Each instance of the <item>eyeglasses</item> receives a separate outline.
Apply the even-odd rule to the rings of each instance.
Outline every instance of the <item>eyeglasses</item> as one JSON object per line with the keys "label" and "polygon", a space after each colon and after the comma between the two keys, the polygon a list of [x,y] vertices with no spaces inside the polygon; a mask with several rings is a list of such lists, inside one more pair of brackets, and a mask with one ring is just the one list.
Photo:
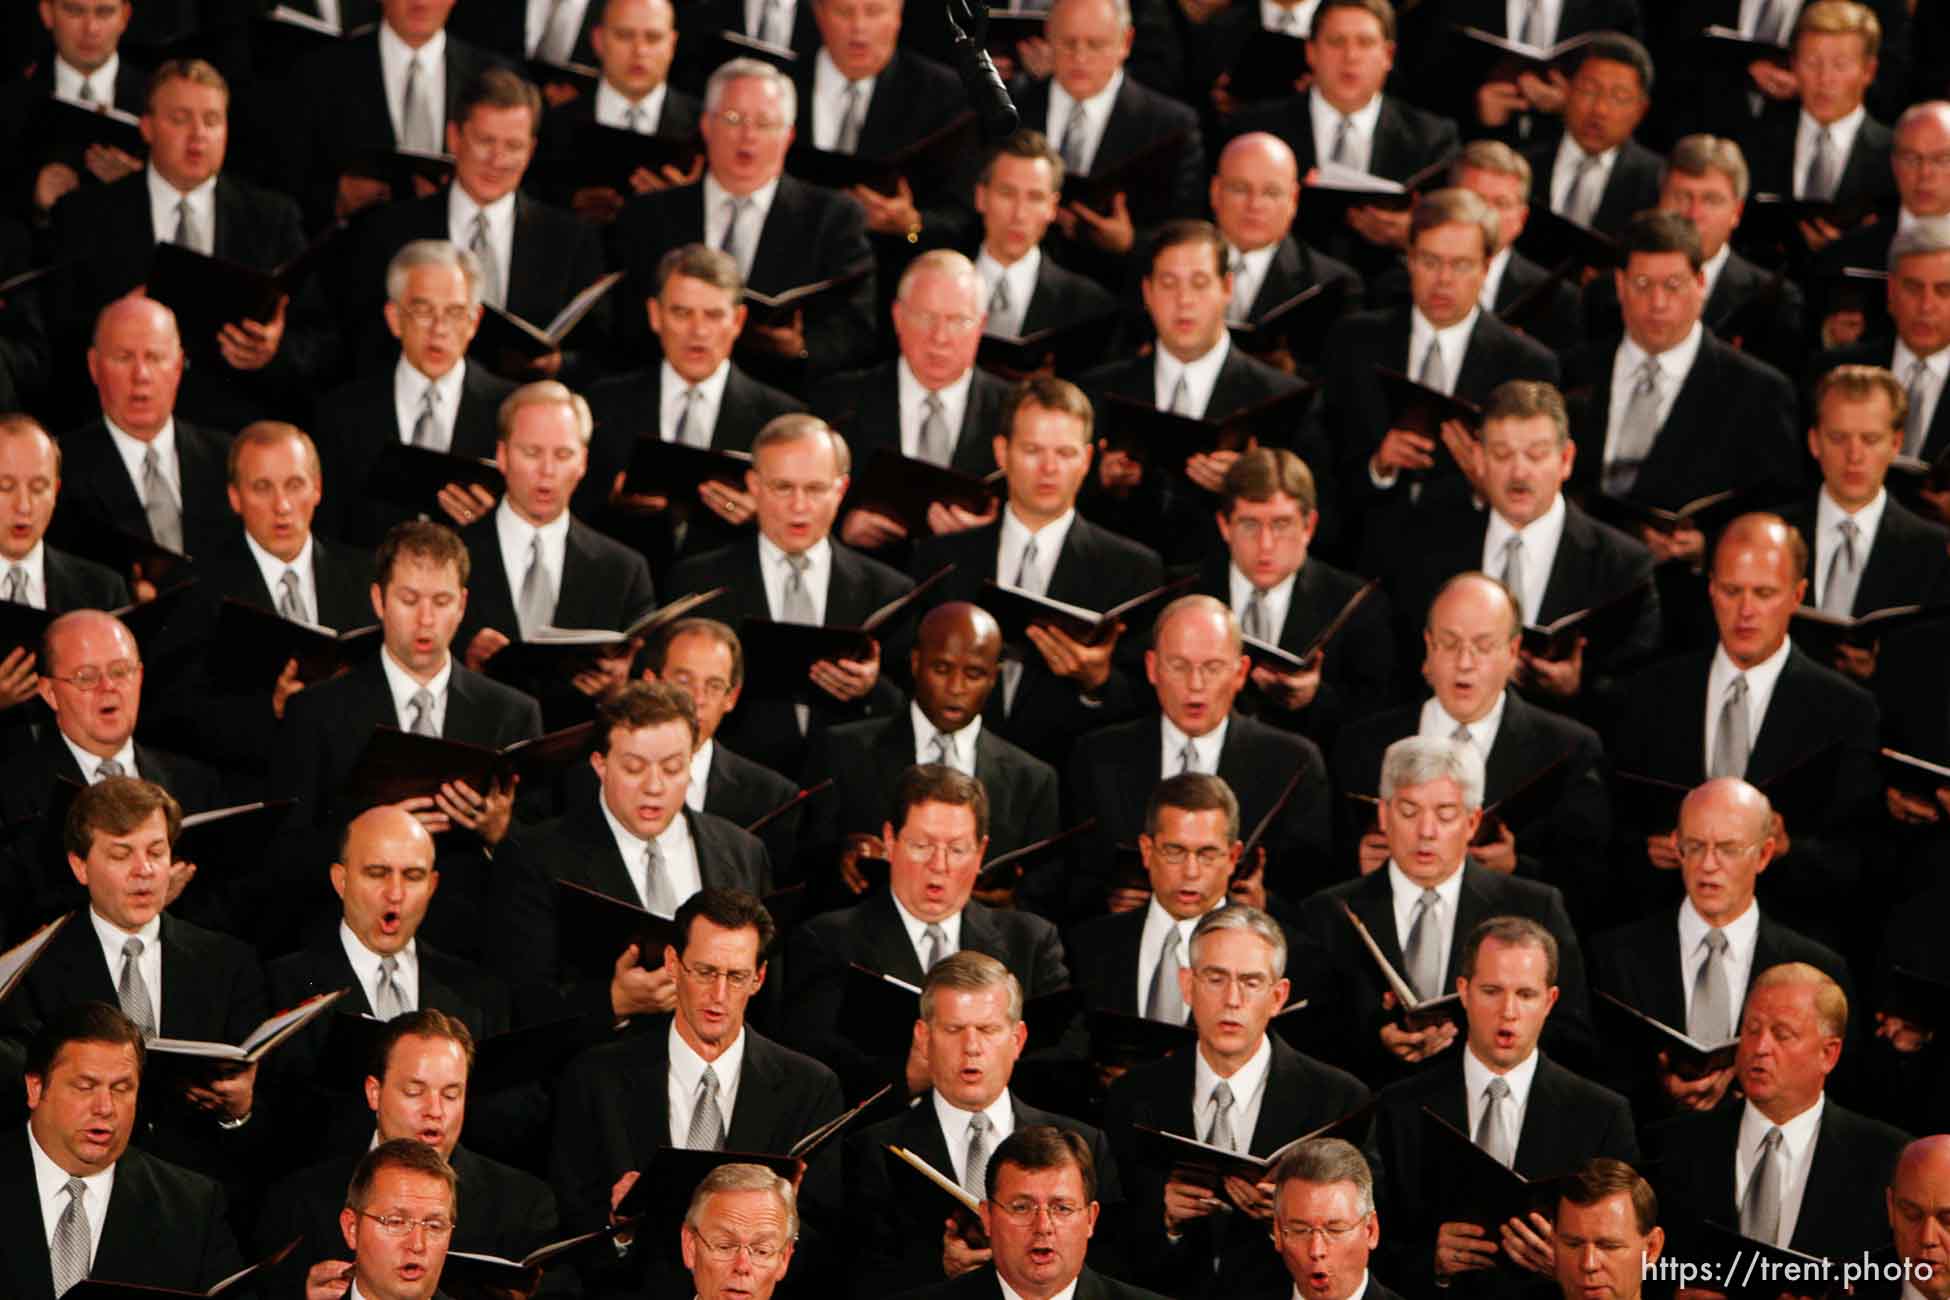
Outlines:
{"label": "eyeglasses", "polygon": [[932,861],[937,853],[944,852],[950,862],[965,861],[978,851],[979,846],[973,843],[958,841],[943,843],[901,839],[897,841],[903,853],[917,861]]}
{"label": "eyeglasses", "polygon": [[466,327],[473,319],[477,308],[468,305],[454,304],[441,308],[435,308],[432,304],[418,301],[401,305],[401,311],[412,323],[423,329],[431,328],[437,322],[449,329],[456,331]]}
{"label": "eyeglasses", "polygon": [[696,1239],[707,1255],[719,1262],[730,1262],[742,1251],[747,1256],[754,1267],[762,1268],[771,1264],[783,1253],[785,1246],[779,1242],[763,1241],[750,1243],[726,1240],[713,1240],[697,1234]]}
{"label": "eyeglasses", "polygon": [[1299,532],[1303,521],[1298,517],[1286,516],[1267,521],[1251,518],[1233,520],[1230,525],[1232,530],[1248,541],[1257,541],[1263,534],[1269,534],[1277,540],[1284,540]]}
{"label": "eyeglasses", "polygon": [[717,118],[728,128],[732,130],[749,127],[758,134],[776,134],[789,128],[791,123],[784,120],[763,116],[750,116],[735,110],[723,110],[716,113]]}
{"label": "eyeglasses", "polygon": [[1041,1214],[1047,1214],[1053,1226],[1058,1227],[1064,1226],[1086,1211],[1087,1206],[1067,1201],[1039,1202],[1026,1199],[1019,1199],[1005,1204],[991,1201],[992,1208],[1014,1223],[1033,1223]]}
{"label": "eyeglasses", "polygon": [[837,484],[832,481],[797,483],[788,480],[770,479],[760,479],[759,488],[769,497],[783,499],[801,495],[808,503],[816,504],[824,502],[834,494]]}
{"label": "eyeglasses", "polygon": [[380,1216],[360,1211],[360,1216],[375,1222],[382,1234],[392,1237],[404,1237],[416,1228],[425,1232],[429,1237],[444,1238],[451,1234],[456,1223],[452,1220],[437,1217],[425,1219],[418,1219],[396,1214]]}
{"label": "eyeglasses", "polygon": [[1217,659],[1199,662],[1194,662],[1178,657],[1165,657],[1160,662],[1160,666],[1165,674],[1170,677],[1191,682],[1220,680],[1232,674],[1238,668],[1238,661]]}
{"label": "eyeglasses", "polygon": [[1603,103],[1612,107],[1624,109],[1633,107],[1642,100],[1641,92],[1620,87],[1608,89],[1588,85],[1582,86],[1574,84],[1570,90],[1571,98],[1590,103]]}
{"label": "eyeglasses", "polygon": [[1910,169],[1930,168],[1941,171],[1950,170],[1950,152],[1926,153],[1910,150],[1898,150],[1893,153],[1892,159],[1895,166]]}
{"label": "eyeglasses", "polygon": [[141,669],[140,661],[119,660],[110,664],[104,669],[93,666],[86,666],[67,676],[58,676],[50,674],[54,679],[68,684],[80,691],[92,692],[101,688],[105,683],[116,688],[126,687],[139,676]]}
{"label": "eyeglasses", "polygon": [[1685,838],[1677,842],[1677,851],[1682,861],[1695,862],[1703,859],[1709,852],[1720,862],[1733,862],[1757,850],[1763,841],[1745,842],[1719,841],[1710,842],[1697,839]]}
{"label": "eyeglasses", "polygon": [[1194,971],[1194,979],[1207,990],[1216,994],[1223,994],[1231,984],[1236,983],[1245,997],[1254,998],[1264,994],[1270,989],[1274,981],[1269,974],[1262,972],[1239,974],[1217,967],[1201,967]]}
{"label": "eyeglasses", "polygon": [[1408,259],[1414,267],[1429,275],[1439,275],[1446,271],[1451,277],[1462,278],[1480,271],[1485,266],[1482,258],[1453,258],[1445,259],[1432,253],[1414,252]]}
{"label": "eyeglasses", "polygon": [[1310,1241],[1316,1237],[1330,1245],[1340,1243],[1366,1224],[1368,1216],[1364,1215],[1359,1219],[1350,1223],[1313,1224],[1280,1220],[1277,1224],[1278,1231],[1283,1235],[1289,1235],[1304,1241]]}
{"label": "eyeglasses", "polygon": [[1645,275],[1629,276],[1625,282],[1628,289],[1636,295],[1645,296],[1659,289],[1669,296],[1676,296],[1686,290],[1688,286],[1695,286],[1699,283],[1696,277],[1676,275],[1658,279]]}
{"label": "eyeglasses", "polygon": [[903,305],[902,310],[903,319],[912,323],[923,333],[932,334],[938,327],[952,336],[965,336],[973,331],[978,323],[976,317],[964,314],[945,314],[932,311],[909,308]]}
{"label": "eyeglasses", "polygon": [[714,677],[698,681],[685,675],[672,675],[669,680],[687,690],[695,697],[714,699],[728,696],[732,685],[727,679]]}
{"label": "eyeglasses", "polygon": [[736,992],[743,991],[751,985],[756,977],[756,971],[748,969],[725,970],[708,964],[692,965],[679,958],[678,963],[693,983],[705,989],[714,987],[721,978],[730,990]]}
{"label": "eyeglasses", "polygon": [[1078,38],[1070,37],[1051,40],[1050,44],[1056,52],[1074,57],[1083,53],[1095,55],[1103,55],[1118,47],[1121,42],[1114,38],[1107,37],[1089,38]]}
{"label": "eyeglasses", "polygon": [[1204,846],[1195,851],[1183,844],[1165,842],[1154,845],[1154,851],[1161,860],[1171,866],[1181,866],[1189,859],[1195,859],[1199,866],[1209,868],[1224,862],[1227,856],[1227,849],[1215,846]]}

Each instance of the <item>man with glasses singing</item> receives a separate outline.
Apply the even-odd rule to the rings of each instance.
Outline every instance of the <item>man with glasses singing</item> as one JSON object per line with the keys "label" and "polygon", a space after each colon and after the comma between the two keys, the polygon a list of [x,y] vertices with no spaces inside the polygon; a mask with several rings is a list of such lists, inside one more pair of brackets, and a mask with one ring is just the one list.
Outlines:
{"label": "man with glasses singing", "polygon": [[457,1187],[455,1173],[438,1151],[413,1139],[397,1139],[378,1144],[360,1163],[347,1189],[345,1206],[340,1213],[340,1229],[347,1246],[356,1253],[351,1272],[349,1300],[427,1300],[436,1295],[456,1222]]}
{"label": "man with glasses singing", "polygon": [[790,1265],[800,1223],[793,1184],[762,1165],[728,1163],[710,1172],[694,1192],[680,1232],[684,1265],[689,1269],[697,1300],[769,1300]]}
{"label": "man with glasses singing", "polygon": [[1369,1164],[1357,1147],[1339,1138],[1315,1138],[1298,1145],[1282,1159],[1272,1175],[1275,1188],[1274,1242],[1292,1278],[1294,1300],[1400,1300],[1398,1294],[1373,1278],[1368,1262],[1380,1239],[1380,1225],[1375,1211],[1374,1180]]}

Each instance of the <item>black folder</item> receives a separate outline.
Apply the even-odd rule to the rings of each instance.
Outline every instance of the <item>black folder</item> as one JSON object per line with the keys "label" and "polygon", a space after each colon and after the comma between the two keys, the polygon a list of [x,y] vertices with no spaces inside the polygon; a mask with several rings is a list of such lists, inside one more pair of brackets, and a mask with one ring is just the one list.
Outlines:
{"label": "black folder", "polygon": [[1099,418],[1100,435],[1114,447],[1125,450],[1143,462],[1182,475],[1185,462],[1195,454],[1244,450],[1251,441],[1277,446],[1287,445],[1313,395],[1314,385],[1303,383],[1300,387],[1237,410],[1218,419],[1193,417],[1162,410],[1147,402],[1113,394],[1101,399]]}
{"label": "black folder", "polygon": [[375,728],[347,780],[348,802],[355,811],[437,793],[443,783],[462,780],[483,795],[493,785],[517,775],[531,784],[550,770],[587,754],[595,724],[587,722],[542,736],[523,740],[499,750],[440,737],[424,736],[386,726]]}
{"label": "black folder", "polygon": [[264,271],[220,257],[209,257],[174,243],[156,244],[146,286],[147,295],[169,307],[176,315],[179,332],[187,348],[206,353],[215,349],[217,336],[225,326],[243,321],[269,322],[275,315],[280,298],[295,294],[305,278],[317,268],[345,225],[337,222],[288,261],[273,270]]}
{"label": "black folder", "polygon": [[1105,340],[1115,328],[1118,312],[1112,312],[1016,336],[984,334],[978,346],[977,365],[1012,381],[1046,370],[1058,375],[1074,372],[1084,367],[1100,353]]}
{"label": "black folder", "polygon": [[1333,619],[1319,630],[1298,655],[1271,643],[1250,637],[1242,637],[1243,648],[1255,667],[1265,667],[1286,675],[1306,671],[1316,665],[1322,652],[1347,625],[1364,602],[1380,588],[1379,582],[1371,579],[1364,583],[1337,612]]}
{"label": "black folder", "polygon": [[1596,990],[1599,1006],[1615,1014],[1618,1028],[1641,1039],[1648,1055],[1664,1052],[1674,1073],[1686,1080],[1697,1080],[1732,1065],[1739,1041],[1738,1036],[1724,1042],[1705,1043],[1693,1038],[1683,1030],[1663,1022],[1604,990]]}
{"label": "black folder", "polygon": [[770,1153],[700,1150],[666,1146],[658,1148],[640,1172],[641,1176],[614,1210],[617,1219],[645,1221],[658,1241],[673,1238],[698,1184],[717,1168],[731,1163],[762,1165],[797,1185],[805,1169],[805,1162],[795,1157]]}
{"label": "black folder", "polygon": [[633,944],[639,947],[638,967],[654,969],[662,965],[665,947],[677,945],[678,937],[673,920],[651,912],[632,901],[619,899],[590,888],[559,879],[554,882],[559,964],[566,976],[608,981],[621,954]]}
{"label": "black folder", "polygon": [[420,510],[437,519],[445,519],[438,503],[439,492],[449,485],[482,487],[497,498],[506,491],[505,477],[493,461],[428,449],[389,439],[369,469],[365,485],[368,492],[390,502]]}
{"label": "black folder", "polygon": [[928,513],[931,504],[954,505],[975,514],[987,513],[1007,491],[1002,469],[981,478],[905,456],[886,447],[875,448],[860,471],[852,477],[843,510],[866,509],[899,521],[913,538],[929,536]]}
{"label": "black folder", "polygon": [[1120,193],[1168,193],[1172,190],[1175,173],[1182,155],[1188,146],[1190,132],[1174,131],[1151,140],[1123,160],[1088,176],[1073,174],[1065,175],[1060,198],[1064,204],[1080,203],[1099,213],[1111,210],[1114,197]]}
{"label": "black folder", "polygon": [[106,106],[91,109],[49,96],[40,100],[32,116],[33,126],[28,138],[41,142],[45,156],[86,174],[85,154],[93,145],[104,145],[118,149],[140,159],[147,159],[148,148],[140,129],[139,116]]}
{"label": "black folder", "polygon": [[1128,600],[1101,613],[985,580],[975,602],[995,617],[1003,633],[1005,648],[1020,656],[1037,654],[1026,634],[1030,626],[1055,627],[1085,646],[1099,646],[1111,639],[1120,623],[1143,630],[1145,623],[1173,599],[1195,585],[1196,575],[1186,575]]}
{"label": "black folder", "polygon": [[974,113],[964,111],[938,129],[882,159],[822,150],[803,144],[791,149],[784,166],[787,173],[806,183],[841,191],[860,185],[890,197],[898,193],[900,180],[908,180],[912,193],[919,194],[947,183],[979,148],[980,142]]}
{"label": "black folder", "polygon": [[545,679],[566,679],[598,659],[616,657],[626,653],[634,642],[646,643],[662,629],[687,616],[727,590],[721,587],[688,594],[658,608],[624,630],[544,628],[532,640],[512,641],[492,655],[485,665],[488,675],[515,683]]}
{"label": "black folder", "polygon": [[781,327],[789,322],[794,314],[832,295],[851,291],[856,283],[872,272],[874,264],[866,262],[830,279],[799,285],[774,293],[766,293],[747,286],[742,299],[748,310],[747,323]]}
{"label": "black folder", "polygon": [[1241,105],[1288,98],[1296,95],[1295,81],[1309,74],[1306,56],[1307,40],[1281,33],[1260,30],[1252,33],[1228,71],[1227,92]]}
{"label": "black folder", "polygon": [[659,177],[666,166],[687,175],[703,155],[703,141],[695,134],[680,137],[645,134],[592,121],[578,122],[573,133],[573,161],[564,165],[579,184],[614,189],[627,198],[635,193],[629,181],[639,168]]}
{"label": "black folder", "polygon": [[1525,625],[1522,631],[1522,650],[1549,662],[1570,658],[1579,637],[1586,639],[1593,654],[1601,654],[1618,645],[1637,625],[1645,603],[1653,591],[1652,580],[1648,579],[1592,606],[1569,613],[1543,626]]}
{"label": "black folder", "polygon": [[441,152],[426,152],[401,148],[374,150],[361,154],[344,167],[344,173],[386,183],[390,187],[394,201],[418,197],[417,181],[423,181],[437,190],[452,178],[455,160],[452,155]]}
{"label": "black folder", "polygon": [[612,1241],[619,1229],[612,1224],[596,1230],[568,1237],[535,1249],[519,1260],[485,1254],[448,1250],[439,1280],[440,1293],[454,1300],[503,1300],[512,1295],[531,1295],[540,1284],[544,1273],[552,1268],[587,1261],[594,1264],[613,1249]]}
{"label": "black folder", "polygon": [[342,631],[287,619],[273,611],[225,596],[219,610],[211,656],[218,686],[226,691],[253,692],[271,688],[289,662],[297,659],[299,679],[309,685],[373,656],[383,641],[383,630],[377,623]]}
{"label": "black folder", "polygon": [[529,363],[560,349],[566,338],[625,275],[616,270],[601,276],[573,297],[548,324],[539,326],[509,311],[491,304],[484,304],[479,328],[469,347],[469,355],[492,364],[507,355]]}
{"label": "black folder", "polygon": [[697,448],[688,444],[664,441],[653,431],[641,434],[633,442],[623,491],[630,494],[663,496],[672,502],[694,500],[701,485],[719,482],[744,492],[753,463],[750,453]]}
{"label": "black folder", "polygon": [[807,676],[815,662],[843,660],[863,661],[873,658],[879,634],[915,608],[916,601],[954,570],[949,564],[902,595],[876,610],[857,627],[817,625],[748,618],[741,624],[740,637],[746,656],[745,677],[747,694],[761,698],[790,697],[807,689]]}

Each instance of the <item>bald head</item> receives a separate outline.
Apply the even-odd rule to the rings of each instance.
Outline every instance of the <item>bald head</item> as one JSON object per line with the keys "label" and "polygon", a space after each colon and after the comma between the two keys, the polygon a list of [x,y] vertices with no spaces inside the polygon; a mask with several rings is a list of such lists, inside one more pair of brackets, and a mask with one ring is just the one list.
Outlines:
{"label": "bald head", "polygon": [[1939,1134],[1913,1141],[1902,1151],[1886,1194],[1888,1216],[1898,1256],[1908,1265],[1908,1277],[1927,1300],[1950,1300],[1950,1135]]}
{"label": "bald head", "polygon": [[1728,525],[1715,547],[1709,590],[1722,645],[1731,661],[1744,672],[1771,658],[1785,644],[1792,615],[1806,594],[1807,547],[1798,531],[1775,514],[1756,513],[1742,516]]}
{"label": "bald head", "polygon": [[415,818],[397,808],[381,806],[363,812],[348,825],[340,846],[339,859],[331,868],[331,883],[342,899],[344,925],[367,950],[382,956],[399,953],[414,937],[438,884],[432,837]]}
{"label": "bald head", "polygon": [[1506,587],[1483,573],[1465,573],[1448,580],[1431,603],[1425,626],[1425,659],[1423,673],[1443,710],[1458,723],[1472,724],[1487,716],[1501,698],[1515,670],[1521,627],[1520,614]]}
{"label": "bald head", "polygon": [[166,306],[147,298],[131,295],[110,303],[98,316],[93,344],[86,357],[104,415],[125,433],[146,442],[158,435],[171,418],[184,366],[184,357],[174,315]]}
{"label": "bald head", "polygon": [[1914,216],[1928,218],[1950,214],[1950,174],[1942,167],[1928,165],[1923,161],[1950,155],[1950,102],[1936,100],[1915,104],[1903,113],[1896,124],[1892,168],[1904,208]]}
{"label": "bald head", "polygon": [[1696,787],[1682,803],[1676,835],[1684,884],[1695,911],[1716,929],[1742,917],[1753,903],[1757,877],[1768,865],[1774,853],[1773,837],[1774,813],[1768,800],[1757,788],[1738,778],[1720,778]]}
{"label": "bald head", "polygon": [[910,660],[915,684],[915,703],[938,732],[954,734],[980,715],[997,678],[1002,641],[1000,627],[988,612],[968,602],[948,602],[932,610],[921,621]]}
{"label": "bald head", "polygon": [[1222,152],[1211,184],[1209,197],[1215,221],[1229,244],[1244,252],[1253,252],[1283,240],[1297,212],[1300,191],[1297,161],[1291,148],[1281,138],[1261,131],[1235,137]]}
{"label": "bald head", "polygon": [[1683,833],[1688,824],[1689,816],[1697,820],[1708,815],[1724,813],[1737,819],[1743,829],[1756,837],[1771,829],[1773,814],[1770,802],[1760,790],[1742,779],[1728,777],[1710,780],[1691,791],[1682,803],[1680,811],[1680,825]]}
{"label": "bald head", "polygon": [[43,638],[39,692],[54,714],[62,734],[80,748],[102,759],[117,756],[132,736],[140,709],[141,667],[137,643],[127,627],[110,614],[94,610],[79,610],[64,614],[50,623]]}

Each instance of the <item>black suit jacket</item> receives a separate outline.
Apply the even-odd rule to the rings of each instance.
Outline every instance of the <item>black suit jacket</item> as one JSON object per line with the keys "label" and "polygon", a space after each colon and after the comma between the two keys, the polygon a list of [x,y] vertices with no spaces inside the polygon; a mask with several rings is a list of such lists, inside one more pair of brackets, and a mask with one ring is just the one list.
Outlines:
{"label": "black suit jacket", "polygon": [[[54,544],[70,550],[86,550],[90,534],[115,530],[150,540],[150,528],[135,485],[102,418],[98,417],[60,436],[63,469],[58,505],[49,533]],[[178,419],[173,426],[181,489],[181,512],[185,551],[193,557],[217,549],[235,525],[227,500],[227,437]]]}
{"label": "black suit jacket", "polygon": [[[671,75],[671,83],[694,95],[702,96],[709,75],[729,53],[717,39],[717,33],[726,31],[757,38],[761,32],[747,29],[744,0],[704,0],[687,10],[683,25],[692,35],[681,41]],[[795,7],[794,22],[788,43],[802,61],[811,61],[821,43],[820,33],[808,7]]]}
{"label": "black suit jacket", "polygon": [[[89,1272],[92,1277],[198,1292],[211,1288],[243,1266],[228,1223],[224,1193],[212,1180],[131,1148],[117,1162],[108,1208]],[[15,1210],[0,1229],[0,1268],[9,1294],[24,1300],[54,1300],[51,1264],[31,1154],[26,1144],[34,1140],[24,1129],[15,1131],[0,1152],[0,1194]]]}
{"label": "black suit jacket", "polygon": [[[1664,163],[1660,156],[1632,139],[1627,139],[1619,148],[1591,223],[1593,229],[1609,235],[1618,234],[1636,213],[1657,206]],[[1546,209],[1550,208],[1560,140],[1552,139],[1548,144],[1527,150],[1533,173],[1532,193],[1533,202]]]}
{"label": "black suit jacket", "polygon": [[[1208,174],[1196,115],[1183,104],[1126,75],[1103,124],[1091,171],[1106,174],[1157,140],[1183,130],[1188,136],[1168,182],[1148,191],[1126,194],[1134,224],[1142,231],[1174,217],[1191,217],[1202,211],[1202,201]],[[1051,95],[1049,80],[1018,82],[1012,89],[1022,127],[1048,132]],[[1075,260],[1068,254],[1081,251],[1080,246],[1064,246],[1063,254],[1080,269],[1093,274],[1101,269],[1094,259]],[[1106,283],[1121,283],[1123,276]]]}
{"label": "black suit jacket", "polygon": [[128,583],[123,577],[107,567],[49,546],[44,549],[46,608],[53,613],[63,613],[77,609],[113,610],[131,603]]}
{"label": "black suit jacket", "polygon": [[[1139,1156],[1131,1125],[1140,1123],[1180,1135],[1197,1136],[1194,1049],[1187,1048],[1157,1063],[1134,1068],[1112,1086],[1105,1108],[1105,1128],[1112,1134],[1132,1209],[1132,1272],[1158,1281],[1169,1295],[1187,1297],[1219,1297],[1269,1290],[1285,1279],[1279,1255],[1267,1249],[1261,1225],[1240,1214],[1221,1214],[1187,1224],[1180,1242],[1168,1242],[1163,1232],[1163,1193],[1168,1171],[1147,1165]],[[1291,1049],[1275,1034],[1269,1037],[1271,1052],[1257,1123],[1246,1144],[1250,1153],[1263,1155],[1300,1136],[1346,1116],[1369,1100],[1371,1091],[1353,1076]]]}
{"label": "black suit jacket", "polygon": [[[903,1300],[994,1300],[1001,1294],[999,1278],[992,1266],[985,1266],[956,1279],[907,1292]],[[1085,1265],[1076,1279],[1073,1300],[1165,1300],[1160,1294],[1107,1277]],[[1370,1278],[1367,1294],[1377,1300],[1401,1300]],[[1290,1289],[1281,1296],[1290,1294]]]}
{"label": "black suit jacket", "polygon": [[[887,65],[875,76],[855,155],[867,159],[887,159],[941,129],[967,110],[966,94],[955,71],[903,44],[896,47]],[[914,198],[931,243],[960,244],[975,223],[968,196],[975,171],[966,157],[959,166],[960,176],[950,176],[946,167],[934,184],[921,186]],[[821,107],[813,93],[815,54],[793,69],[802,111],[798,141],[810,147]],[[906,248],[904,236],[894,236],[885,241]]]}
{"label": "black suit jacket", "polygon": [[[1741,137],[1751,173],[1751,192],[1790,196],[1795,194],[1795,143],[1801,109],[1797,103],[1768,113]],[[1879,203],[1896,199],[1891,160],[1894,135],[1889,127],[1871,117],[1865,117],[1857,129],[1832,200],[1845,205],[1860,201]]]}
{"label": "black suit jacket", "polygon": [[[54,57],[50,45],[23,71],[15,59],[8,59],[9,80],[0,89],[0,159],[0,190],[11,212],[24,213],[30,201],[35,180],[44,165],[58,161],[52,141],[44,143],[35,139],[42,104],[54,96]],[[143,110],[151,70],[133,57],[134,50],[122,49],[112,96],[115,108],[138,116]],[[37,15],[23,23],[36,42],[46,37]],[[77,170],[84,186],[96,183],[83,167]],[[10,47],[25,56],[26,50],[19,46]],[[23,74],[16,80],[10,78],[15,71]]]}
{"label": "black suit jacket", "polygon": [[[1950,531],[1920,516],[1893,499],[1888,499],[1875,539],[1862,568],[1851,613],[1858,616],[1894,606],[1917,603],[1938,604],[1950,600]],[[1818,503],[1810,497],[1779,513],[1797,528],[1810,547],[1810,568],[1816,563]],[[1807,604],[1819,604],[1821,587],[1829,576],[1825,573],[1811,573]]]}
{"label": "black suit jacket", "polygon": [[[1507,312],[1521,300],[1534,293],[1544,293],[1544,301],[1528,307],[1517,325],[1524,332],[1561,355],[1575,347],[1583,337],[1578,293],[1561,278],[1553,278],[1549,270],[1512,248],[1493,305],[1498,313]],[[1551,288],[1540,291],[1539,285],[1551,279]]]}
{"label": "black suit jacket", "polygon": [[1110,291],[1087,277],[1067,269],[1047,255],[1040,258],[1033,292],[1023,315],[1022,333],[1026,336],[1037,332],[1110,316],[1118,307],[1117,299]]}
{"label": "black suit jacket", "polygon": [[[499,58],[518,65],[528,62],[526,31],[526,6],[499,5],[477,6],[460,6],[451,22],[450,34],[464,39]],[[591,0],[585,9],[571,56],[572,62],[589,67],[596,67],[600,61],[593,48],[590,34],[602,20],[604,6]],[[592,96],[585,95],[571,103],[579,104]]]}
{"label": "black suit jacket", "polygon": [[[811,408],[837,428],[843,428],[856,465],[862,466],[875,450],[884,449],[898,455],[902,448],[897,362],[888,362],[874,368],[835,376],[813,389],[809,396]],[[989,474],[996,468],[992,442],[1014,385],[977,367],[970,372],[972,376],[949,467],[974,477]]]}
{"label": "black suit jacket", "polygon": [[[838,723],[887,714],[899,708],[900,693],[887,677],[891,667],[904,662],[906,635],[898,631],[880,642],[882,673],[873,690],[859,702],[845,703],[814,689],[810,697],[811,712],[806,733],[799,732],[791,698],[780,691],[782,684],[747,682],[740,705],[720,726],[726,741],[743,754],[778,772],[797,772],[803,768],[806,739],[812,732]],[[771,619],[755,538],[679,561],[670,574],[666,594],[672,597],[722,586],[730,589],[711,605],[712,616],[736,626],[746,618]],[[825,609],[826,627],[858,627],[873,611],[912,588],[912,581],[900,573],[831,539],[831,571]]]}
{"label": "black suit jacket", "polygon": [[[1701,313],[1707,329],[1734,346],[1792,377],[1802,375],[1807,354],[1806,296],[1801,285],[1782,272],[1776,284],[1776,273],[1757,265],[1730,248]],[[1615,277],[1600,274],[1585,287],[1582,300],[1583,338],[1601,338],[1621,335],[1623,327]],[[1877,224],[1864,230],[1881,235],[1886,227]],[[1818,368],[1804,373],[1817,376],[1824,372]]]}
{"label": "black suit jacket", "polygon": [[[332,486],[323,496],[317,526],[356,546],[374,546],[394,524],[417,517],[420,512],[374,495],[367,482],[375,461],[389,441],[411,438],[411,428],[401,431],[394,399],[394,370],[388,368],[347,384],[320,398],[314,429],[326,482]],[[501,402],[514,386],[477,363],[466,363],[449,452],[478,459],[493,459],[497,440],[497,416]],[[450,524],[442,512],[439,521]]]}
{"label": "black suit jacket", "polygon": [[[560,106],[550,106],[544,117],[536,170],[531,170],[527,184],[559,206],[570,207],[576,191],[595,182],[586,159],[580,156],[578,147],[581,129],[595,121],[595,94],[590,92]],[[662,110],[654,134],[657,139],[680,140],[698,137],[701,104],[698,98],[667,84]]]}

